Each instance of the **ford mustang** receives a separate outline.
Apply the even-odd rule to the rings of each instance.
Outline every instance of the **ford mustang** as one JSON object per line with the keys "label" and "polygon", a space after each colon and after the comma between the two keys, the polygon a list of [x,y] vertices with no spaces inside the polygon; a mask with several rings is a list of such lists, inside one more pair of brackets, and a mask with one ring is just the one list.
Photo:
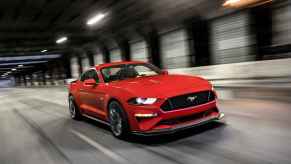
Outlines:
{"label": "ford mustang", "polygon": [[142,135],[156,135],[175,132],[184,129],[196,126],[220,119],[225,115],[219,112],[216,104],[217,96],[211,84],[206,80],[202,78],[193,76],[169,74],[167,71],[163,71],[149,63],[134,61],[129,62],[117,62],[98,65],[88,70],[81,75],[79,79],[70,83],[68,87],[69,91],[69,110],[72,118],[78,120],[84,117],[90,118],[110,126],[113,135],[118,138],[123,138],[132,133]]}

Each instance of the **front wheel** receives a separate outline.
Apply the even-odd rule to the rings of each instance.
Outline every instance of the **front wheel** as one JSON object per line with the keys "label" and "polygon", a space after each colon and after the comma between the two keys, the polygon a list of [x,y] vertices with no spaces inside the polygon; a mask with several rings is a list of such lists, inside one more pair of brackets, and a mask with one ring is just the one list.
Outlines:
{"label": "front wheel", "polygon": [[115,101],[111,101],[109,105],[109,120],[112,134],[116,137],[122,139],[123,139],[129,135],[129,129],[126,114],[123,109],[121,105],[117,102]]}

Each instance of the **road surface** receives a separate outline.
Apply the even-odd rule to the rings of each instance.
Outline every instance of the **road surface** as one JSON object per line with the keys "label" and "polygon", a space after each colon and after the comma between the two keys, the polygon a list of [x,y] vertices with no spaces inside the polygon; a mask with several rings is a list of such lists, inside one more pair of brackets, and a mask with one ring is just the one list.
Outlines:
{"label": "road surface", "polygon": [[69,113],[67,107],[67,93],[65,89],[59,88],[32,88],[28,89],[22,88],[12,88],[10,89],[0,89],[0,164],[7,164],[116,164],[205,164],[217,163],[226,164],[235,164],[242,163],[247,164],[260,163],[270,163],[291,164],[291,102],[268,99],[267,100],[252,98],[220,100],[219,105],[220,110],[226,114],[226,122],[217,122],[180,132],[176,134],[149,138],[133,136],[126,141],[119,140],[113,137],[106,126],[90,120],[80,121],[74,121],[70,119]]}

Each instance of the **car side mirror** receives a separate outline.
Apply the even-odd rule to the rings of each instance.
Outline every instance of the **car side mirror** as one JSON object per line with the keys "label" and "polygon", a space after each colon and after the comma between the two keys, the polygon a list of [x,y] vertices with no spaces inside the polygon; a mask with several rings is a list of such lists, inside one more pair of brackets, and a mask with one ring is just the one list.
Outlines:
{"label": "car side mirror", "polygon": [[84,81],[84,85],[90,86],[94,86],[97,85],[96,81],[93,79],[88,79]]}
{"label": "car side mirror", "polygon": [[162,70],[161,74],[164,75],[168,75],[170,73],[166,70]]}

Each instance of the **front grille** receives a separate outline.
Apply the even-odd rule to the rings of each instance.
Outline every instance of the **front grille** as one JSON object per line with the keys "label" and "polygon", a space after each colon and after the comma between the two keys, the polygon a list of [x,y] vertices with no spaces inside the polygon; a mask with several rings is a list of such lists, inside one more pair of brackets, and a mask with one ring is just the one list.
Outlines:
{"label": "front grille", "polygon": [[192,107],[207,103],[214,100],[215,99],[215,95],[213,91],[204,91],[200,92],[183,95],[177,96],[170,98],[161,105],[161,109],[164,111],[170,111],[183,108]]}

